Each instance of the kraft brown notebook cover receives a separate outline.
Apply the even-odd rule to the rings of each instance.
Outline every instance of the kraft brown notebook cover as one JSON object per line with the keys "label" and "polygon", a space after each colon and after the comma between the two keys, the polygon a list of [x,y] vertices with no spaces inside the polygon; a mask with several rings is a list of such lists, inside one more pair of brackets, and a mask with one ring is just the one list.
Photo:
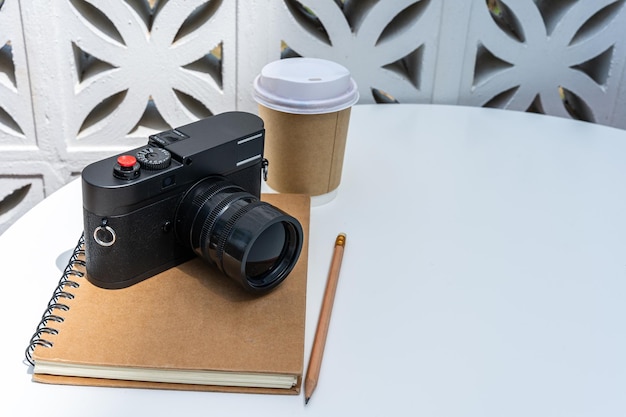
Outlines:
{"label": "kraft brown notebook cover", "polygon": [[[52,314],[63,318],[63,322],[49,322],[45,326],[56,331],[39,331],[31,342],[34,370],[33,381],[60,384],[267,393],[298,393],[302,382],[310,204],[307,195],[264,195],[263,199],[281,208],[301,221],[304,231],[304,246],[297,265],[283,283],[269,293],[260,297],[246,293],[238,284],[206,264],[202,259],[195,259],[125,289],[111,290],[99,288],[89,283],[86,278],[69,274],[69,279],[81,284],[78,288],[64,288],[73,298],[62,297],[57,302],[68,306],[67,311],[54,308]],[[82,271],[81,253],[68,269]]]}

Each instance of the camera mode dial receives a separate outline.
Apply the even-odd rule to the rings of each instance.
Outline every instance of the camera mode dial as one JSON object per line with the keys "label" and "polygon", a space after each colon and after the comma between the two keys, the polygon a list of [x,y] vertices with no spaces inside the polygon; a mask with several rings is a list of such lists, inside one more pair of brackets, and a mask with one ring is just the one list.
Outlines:
{"label": "camera mode dial", "polygon": [[169,151],[163,148],[153,147],[147,147],[142,149],[137,152],[137,159],[142,168],[150,170],[158,170],[166,168],[170,165],[171,161],[171,155]]}

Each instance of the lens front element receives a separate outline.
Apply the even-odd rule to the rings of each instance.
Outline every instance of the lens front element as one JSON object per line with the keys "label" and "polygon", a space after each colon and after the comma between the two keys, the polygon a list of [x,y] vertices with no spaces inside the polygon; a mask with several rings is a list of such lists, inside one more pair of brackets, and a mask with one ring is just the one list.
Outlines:
{"label": "lens front element", "polygon": [[271,272],[277,266],[284,253],[286,236],[285,227],[282,223],[274,223],[261,233],[252,244],[248,254],[247,261],[245,267],[245,272],[248,279],[257,281],[261,280]]}
{"label": "lens front element", "polygon": [[178,239],[231,278],[238,282],[246,289],[253,292],[265,292],[275,287],[286,278],[296,264],[302,248],[303,240],[303,230],[298,220],[274,206],[260,200],[240,187],[233,184],[223,177],[208,177],[197,183],[186,193],[178,207],[176,215],[176,231]]}

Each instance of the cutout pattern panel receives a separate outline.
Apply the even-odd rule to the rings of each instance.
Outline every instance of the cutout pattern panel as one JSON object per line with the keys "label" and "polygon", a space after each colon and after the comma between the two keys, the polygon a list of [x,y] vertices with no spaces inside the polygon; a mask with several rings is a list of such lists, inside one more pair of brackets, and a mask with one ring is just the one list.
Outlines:
{"label": "cutout pattern panel", "polygon": [[458,96],[460,104],[530,111],[611,125],[618,86],[622,83],[624,62],[623,44],[626,37],[626,0],[577,1],[571,0],[537,0],[533,1],[489,0],[476,3],[472,11],[466,54],[467,58],[463,72],[463,84]]}
{"label": "cutout pattern panel", "polygon": [[14,1],[0,1],[0,148],[13,150],[34,149],[37,145],[33,127],[30,88],[27,70],[24,42],[22,32],[19,3]]}
{"label": "cutout pattern panel", "polygon": [[0,0],[0,183],[0,233],[32,205],[78,175],[85,164],[145,143],[148,134],[228,110],[257,111],[252,96],[253,79],[267,62],[297,56],[319,57],[337,61],[349,69],[360,87],[360,103],[432,103],[469,105],[538,112],[626,128],[626,0],[121,0],[56,0],[14,1]]}
{"label": "cutout pattern panel", "polygon": [[[195,1],[150,1],[144,0],[104,1],[68,0],[68,19],[63,23],[71,29],[65,52],[71,59],[68,69],[71,85],[66,86],[73,91],[72,104],[69,115],[69,148],[78,150],[95,145],[119,148],[127,146],[129,137],[143,142],[149,134],[233,108],[235,101],[234,77],[235,73],[232,62],[225,63],[224,45],[234,49],[234,25],[227,24],[235,18],[223,0]],[[223,71],[229,67],[233,69],[229,72]]]}
{"label": "cutout pattern panel", "polygon": [[329,1],[283,0],[286,12],[285,25],[281,25],[281,57],[302,56],[325,58],[338,62],[350,69],[359,86],[362,103],[411,102],[430,101],[434,82],[438,32],[442,2],[433,0],[371,1]]}
{"label": "cutout pattern panel", "polygon": [[38,168],[39,173],[34,175],[23,175],[30,171],[21,161],[29,158],[33,154],[38,154],[38,140],[34,129],[30,82],[28,75],[26,55],[20,11],[20,4],[15,1],[0,1],[0,234],[11,223],[44,197],[41,164]]}

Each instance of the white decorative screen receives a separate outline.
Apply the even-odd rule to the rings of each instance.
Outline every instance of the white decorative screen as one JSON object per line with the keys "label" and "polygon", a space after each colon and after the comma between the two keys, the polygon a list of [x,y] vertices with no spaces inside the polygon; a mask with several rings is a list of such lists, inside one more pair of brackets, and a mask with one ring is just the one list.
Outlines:
{"label": "white decorative screen", "polygon": [[85,164],[144,143],[150,133],[229,110],[257,111],[251,96],[253,79],[264,65],[273,60],[295,56],[321,57],[339,62],[349,69],[359,85],[361,103],[439,103],[506,108],[521,111],[532,111],[626,128],[626,0],[35,0],[0,0],[0,233],[27,209],[79,174]]}

